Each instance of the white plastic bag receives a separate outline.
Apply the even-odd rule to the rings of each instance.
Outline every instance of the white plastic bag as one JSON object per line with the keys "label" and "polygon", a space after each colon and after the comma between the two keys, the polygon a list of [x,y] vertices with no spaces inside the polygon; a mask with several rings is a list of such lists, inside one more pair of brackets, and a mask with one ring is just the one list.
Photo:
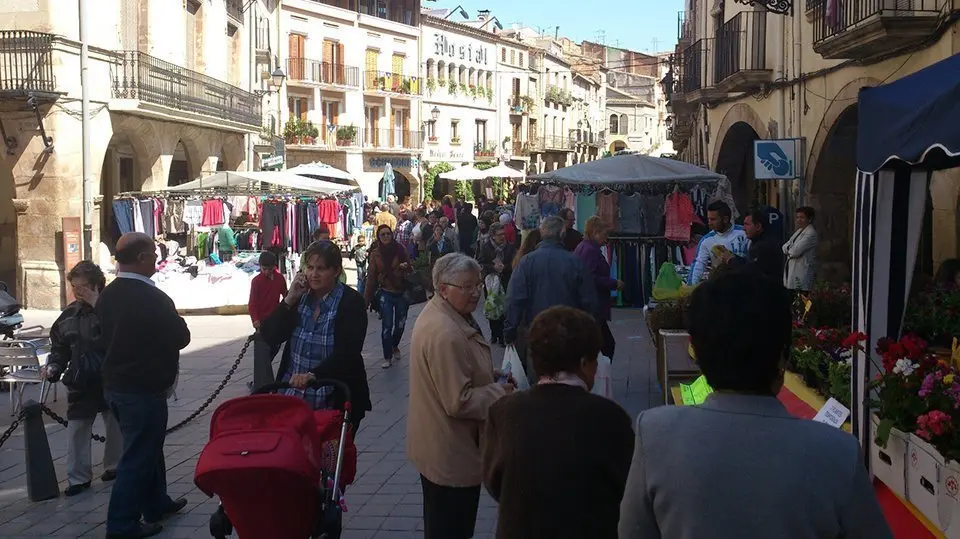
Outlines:
{"label": "white plastic bag", "polygon": [[598,366],[592,393],[612,400],[613,396],[611,374],[611,360],[602,354],[598,355]]}
{"label": "white plastic bag", "polygon": [[506,348],[503,361],[502,370],[505,374],[509,373],[515,380],[517,384],[516,390],[526,390],[530,388],[530,384],[515,347],[511,345]]}

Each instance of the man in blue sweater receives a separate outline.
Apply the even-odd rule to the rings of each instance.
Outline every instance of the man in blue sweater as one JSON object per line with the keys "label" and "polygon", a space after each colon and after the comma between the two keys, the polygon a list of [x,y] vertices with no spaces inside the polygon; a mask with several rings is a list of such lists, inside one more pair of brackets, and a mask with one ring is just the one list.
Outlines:
{"label": "man in blue sweater", "polygon": [[117,420],[123,437],[123,453],[118,465],[107,514],[107,538],[139,538],[153,536],[161,532],[160,520],[183,509],[187,502],[184,498],[174,500],[168,495],[163,450],[168,420],[167,397],[176,380],[179,366],[179,352],[189,344],[191,336],[184,319],[179,316],[172,300],[149,279],[156,271],[156,247],[153,239],[142,233],[132,232],[122,236],[117,244],[116,255],[118,271],[116,279],[104,289],[95,307],[106,351],[102,373],[105,397],[112,413]]}
{"label": "man in blue sweater", "polygon": [[722,259],[722,253],[714,250],[720,251],[724,250],[738,257],[745,258],[748,252],[749,240],[741,226],[732,224],[732,213],[730,207],[722,201],[715,201],[708,206],[708,221],[711,231],[702,238],[697,249],[697,255],[690,269],[687,282],[691,285],[697,284],[706,278],[707,270],[715,268]]}

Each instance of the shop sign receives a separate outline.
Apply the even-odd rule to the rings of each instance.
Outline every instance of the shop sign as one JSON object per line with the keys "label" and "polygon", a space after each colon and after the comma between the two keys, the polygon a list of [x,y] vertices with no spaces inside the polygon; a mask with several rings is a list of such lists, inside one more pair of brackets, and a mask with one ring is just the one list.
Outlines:
{"label": "shop sign", "polygon": [[412,157],[406,157],[398,156],[396,157],[376,157],[370,158],[368,162],[369,168],[385,168],[386,164],[390,164],[392,168],[399,169],[408,169],[415,168]]}
{"label": "shop sign", "polygon": [[753,157],[754,161],[755,179],[760,180],[778,180],[795,179],[801,177],[797,168],[798,155],[802,155],[800,149],[801,139],[797,138],[790,139],[754,140]]}
{"label": "shop sign", "polygon": [[432,149],[428,149],[428,157],[432,160],[453,160],[460,161],[466,159],[465,153],[461,151],[447,151]]}
{"label": "shop sign", "polygon": [[282,166],[284,162],[284,156],[280,155],[276,155],[269,157],[263,158],[261,161],[261,168],[270,168]]}
{"label": "shop sign", "polygon": [[474,47],[473,43],[464,43],[457,40],[450,39],[445,35],[436,32],[434,36],[435,56],[445,56],[484,65],[488,65],[488,48],[479,46]]}

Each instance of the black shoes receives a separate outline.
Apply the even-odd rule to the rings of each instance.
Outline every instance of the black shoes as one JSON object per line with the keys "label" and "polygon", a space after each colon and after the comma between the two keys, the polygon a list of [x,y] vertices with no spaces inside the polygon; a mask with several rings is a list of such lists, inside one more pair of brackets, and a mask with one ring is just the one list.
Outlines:
{"label": "black shoes", "polygon": [[143,523],[138,531],[132,533],[122,534],[114,534],[106,533],[106,539],[140,539],[155,536],[162,532],[163,528],[161,525],[154,523]]}
{"label": "black shoes", "polygon": [[116,474],[117,475],[115,470],[105,470],[101,477],[102,482],[108,482],[112,481],[116,478]]}
{"label": "black shoes", "polygon": [[75,496],[82,493],[90,488],[91,484],[90,482],[80,484],[72,485],[65,489],[64,494],[65,496],[70,497]]}

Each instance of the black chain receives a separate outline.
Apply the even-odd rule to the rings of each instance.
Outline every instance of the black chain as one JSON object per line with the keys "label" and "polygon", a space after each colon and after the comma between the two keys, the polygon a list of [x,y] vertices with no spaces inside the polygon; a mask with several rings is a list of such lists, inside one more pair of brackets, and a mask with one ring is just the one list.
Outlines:
{"label": "black chain", "polygon": [[[250,335],[245,342],[237,358],[231,367],[223,380],[216,389],[196,411],[180,422],[166,430],[167,435],[175,432],[198,417],[219,395],[234,375],[254,338]],[[10,426],[0,437],[0,447],[4,446],[3,445],[21,423],[25,415],[23,409]],[[44,404],[41,404],[41,411],[56,422],[64,427],[68,427],[68,421],[60,416]],[[92,433],[91,438],[96,441],[101,442],[105,442],[106,438],[96,433]]]}

